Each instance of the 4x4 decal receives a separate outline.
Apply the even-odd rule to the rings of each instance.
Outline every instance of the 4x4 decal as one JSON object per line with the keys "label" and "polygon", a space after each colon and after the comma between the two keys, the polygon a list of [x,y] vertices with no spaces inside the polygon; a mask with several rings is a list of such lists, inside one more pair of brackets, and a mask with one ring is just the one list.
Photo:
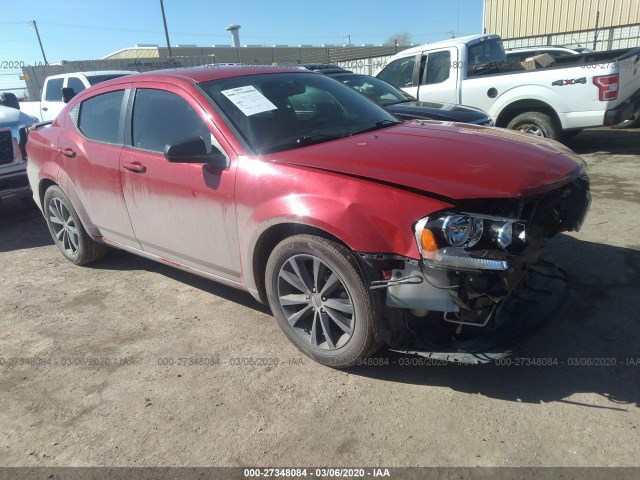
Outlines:
{"label": "4x4 decal", "polygon": [[569,85],[582,84],[586,84],[586,77],[582,77],[577,79],[559,80],[554,81],[551,85],[554,86],[562,86]]}

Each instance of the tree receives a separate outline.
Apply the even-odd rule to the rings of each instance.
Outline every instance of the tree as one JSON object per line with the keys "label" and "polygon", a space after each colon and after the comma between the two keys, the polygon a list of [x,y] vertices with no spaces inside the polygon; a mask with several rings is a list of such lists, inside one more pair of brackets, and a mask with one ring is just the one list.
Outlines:
{"label": "tree", "polygon": [[397,41],[397,46],[409,46],[412,42],[411,34],[405,31],[401,32],[395,34],[388,38],[386,43],[391,45],[395,45]]}

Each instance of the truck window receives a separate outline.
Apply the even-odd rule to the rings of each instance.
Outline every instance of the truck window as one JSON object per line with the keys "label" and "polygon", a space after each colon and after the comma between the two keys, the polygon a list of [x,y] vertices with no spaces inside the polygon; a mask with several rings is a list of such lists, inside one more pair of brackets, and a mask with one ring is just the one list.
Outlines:
{"label": "truck window", "polygon": [[392,62],[383,69],[376,77],[379,78],[399,88],[411,86],[413,85],[413,75],[415,60],[415,58],[412,54],[412,56],[399,59]]}
{"label": "truck window", "polygon": [[115,144],[119,144],[119,121],[122,102],[124,94],[124,89],[94,96],[81,103],[78,125],[79,130],[90,140]]}
{"label": "truck window", "polygon": [[75,93],[77,94],[84,90],[86,88],[80,79],[76,77],[69,77],[67,83],[67,87],[69,88],[73,88]]}
{"label": "truck window", "polygon": [[49,79],[46,85],[46,89],[45,98],[46,101],[62,101],[62,90],[63,86],[64,78],[57,78],[53,79]]}
{"label": "truck window", "polygon": [[451,61],[451,55],[449,51],[443,51],[439,52],[429,53],[426,62],[426,69],[421,74],[421,84],[437,84],[445,81],[450,77]]}
{"label": "truck window", "polygon": [[468,46],[467,69],[467,76],[470,77],[480,72],[487,71],[506,65],[506,55],[501,41],[497,39],[481,41]]}

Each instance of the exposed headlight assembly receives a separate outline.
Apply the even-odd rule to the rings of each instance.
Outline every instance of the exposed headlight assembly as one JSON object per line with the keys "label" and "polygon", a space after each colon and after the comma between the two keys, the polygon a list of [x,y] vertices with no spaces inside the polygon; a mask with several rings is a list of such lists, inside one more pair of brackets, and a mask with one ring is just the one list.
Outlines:
{"label": "exposed headlight assembly", "polygon": [[524,223],[511,219],[464,213],[445,213],[436,216],[426,217],[418,221],[415,226],[415,235],[419,250],[425,263],[436,268],[453,268],[463,270],[507,270],[509,266],[509,255],[521,252],[526,245],[526,235]]}

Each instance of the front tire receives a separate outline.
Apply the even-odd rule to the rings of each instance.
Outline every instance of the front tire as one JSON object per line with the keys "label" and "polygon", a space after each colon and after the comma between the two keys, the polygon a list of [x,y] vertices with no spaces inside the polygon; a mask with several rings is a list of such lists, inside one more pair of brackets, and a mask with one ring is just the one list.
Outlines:
{"label": "front tire", "polygon": [[50,233],[54,241],[62,253],[68,260],[77,265],[85,265],[104,257],[108,250],[107,246],[93,240],[87,233],[82,224],[76,211],[68,198],[60,187],[54,185],[47,189],[44,196],[43,210]]}
{"label": "front tire", "polygon": [[362,278],[356,257],[349,249],[331,240],[311,235],[295,235],[284,240],[275,247],[267,263],[265,282],[269,304],[283,332],[298,349],[321,364],[337,368],[351,366],[373,354],[381,345],[374,339],[373,322],[373,300]]}
{"label": "front tire", "polygon": [[550,116],[544,113],[538,112],[525,112],[515,117],[508,123],[507,128],[524,133],[528,133],[537,136],[558,140],[560,136],[561,130],[556,121]]}

